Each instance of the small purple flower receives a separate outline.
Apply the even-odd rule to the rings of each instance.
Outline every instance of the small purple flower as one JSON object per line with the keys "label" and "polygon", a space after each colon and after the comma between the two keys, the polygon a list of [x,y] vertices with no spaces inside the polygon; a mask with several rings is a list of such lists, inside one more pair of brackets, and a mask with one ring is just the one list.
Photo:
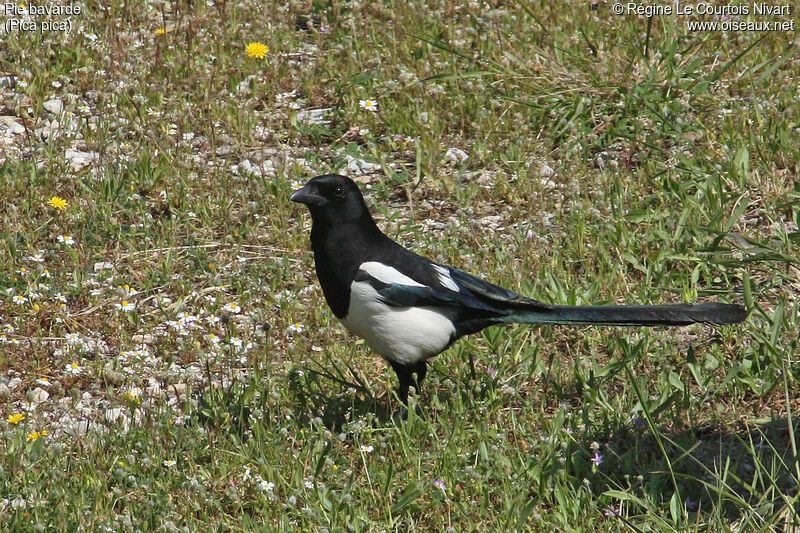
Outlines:
{"label": "small purple flower", "polygon": [[646,422],[644,419],[640,418],[636,418],[634,421],[634,425],[636,430],[640,430],[644,427]]}
{"label": "small purple flower", "polygon": [[609,508],[604,511],[604,515],[607,516],[615,516],[620,514],[620,509],[614,505],[610,505]]}
{"label": "small purple flower", "polygon": [[685,503],[686,507],[689,511],[693,511],[696,510],[697,506],[697,502],[692,500],[688,497],[685,500]]}
{"label": "small purple flower", "polygon": [[446,485],[444,481],[438,479],[433,482],[434,486],[444,492],[446,489]]}
{"label": "small purple flower", "polygon": [[497,371],[494,367],[490,366],[487,366],[486,369],[487,375],[488,373],[491,377],[495,377],[497,375]]}
{"label": "small purple flower", "polygon": [[595,450],[594,456],[590,459],[592,463],[594,463],[595,466],[599,466],[603,461],[603,455],[599,454],[599,452]]}

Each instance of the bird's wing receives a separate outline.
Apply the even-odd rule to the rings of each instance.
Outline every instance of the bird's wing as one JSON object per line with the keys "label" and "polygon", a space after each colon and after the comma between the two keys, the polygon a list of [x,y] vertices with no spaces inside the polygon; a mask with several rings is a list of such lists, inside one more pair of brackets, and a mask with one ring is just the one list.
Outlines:
{"label": "bird's wing", "polygon": [[516,307],[520,306],[531,307],[541,306],[543,309],[549,306],[536,300],[526,297],[477,277],[457,269],[438,264],[437,267],[447,271],[447,276],[459,287],[461,291],[468,291],[476,297],[484,301],[489,302],[494,306],[509,306]]}
{"label": "bird's wing", "polygon": [[366,262],[361,265],[354,278],[354,282],[367,283],[373,287],[384,303],[391,306],[408,307],[459,307],[466,304],[463,297],[457,292],[444,288],[424,284],[403,273],[397,268],[377,262]]}
{"label": "bird's wing", "polygon": [[427,273],[417,269],[416,276],[419,280],[403,273],[399,269],[377,262],[368,262],[361,264],[354,281],[369,282],[387,305],[408,307],[418,306],[464,308],[485,312],[491,315],[505,315],[518,306],[546,306],[536,301],[519,295],[459,270],[430,261]]}

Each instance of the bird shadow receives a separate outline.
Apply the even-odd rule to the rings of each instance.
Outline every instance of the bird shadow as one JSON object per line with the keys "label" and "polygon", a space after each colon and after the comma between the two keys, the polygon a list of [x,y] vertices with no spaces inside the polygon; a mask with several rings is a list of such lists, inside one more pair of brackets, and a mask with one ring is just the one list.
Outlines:
{"label": "bird shadow", "polygon": [[796,496],[800,483],[796,444],[800,438],[800,419],[774,418],[758,423],[740,423],[735,428],[721,423],[679,429],[650,427],[646,421],[631,425],[604,426],[588,432],[576,442],[576,446],[591,450],[592,443],[603,442],[603,463],[596,468],[603,476],[594,476],[597,486],[592,488],[597,491],[621,490],[648,495],[651,501],[668,502],[677,492],[687,512],[699,513],[716,507],[728,520],[741,520],[748,512],[763,517],[777,516],[790,505],[799,510]]}
{"label": "bird shadow", "polygon": [[[800,486],[800,476],[795,445],[800,439],[800,419],[773,418],[759,423],[742,423],[734,427],[721,423],[679,428],[668,423],[664,427],[650,426],[645,420],[626,423],[609,421],[588,425],[580,435],[573,434],[563,455],[567,460],[566,468],[577,484],[589,479],[594,492],[600,494],[616,491],[667,505],[676,493],[687,512],[701,514],[713,508],[730,521],[742,520],[746,515],[776,516],[789,506],[798,506],[797,501],[785,495],[796,494]],[[391,394],[377,396],[360,379],[357,372],[347,379],[307,368],[304,375],[290,379],[290,389],[294,397],[297,417],[311,423],[313,418],[320,418],[323,426],[334,432],[339,431],[349,422],[362,419],[377,426],[396,425],[398,404]],[[439,389],[423,393],[419,400],[420,404],[436,403],[442,411],[452,402],[459,403],[481,399],[474,391],[455,389],[453,393]],[[593,464],[591,455],[594,443],[601,443],[602,464]],[[415,410],[419,416],[433,420],[437,417],[429,406]],[[533,456],[528,465],[531,469],[540,458]]]}
{"label": "bird shadow", "polygon": [[296,372],[289,376],[289,391],[294,401],[296,420],[310,423],[315,418],[320,420],[323,426],[333,432],[339,431],[350,421],[361,419],[370,419],[376,425],[390,425],[395,420],[399,404],[390,401],[386,395],[380,397],[375,394],[367,382],[362,379],[358,370],[348,366],[345,372],[342,368],[319,365],[312,367],[306,366],[301,374]]}

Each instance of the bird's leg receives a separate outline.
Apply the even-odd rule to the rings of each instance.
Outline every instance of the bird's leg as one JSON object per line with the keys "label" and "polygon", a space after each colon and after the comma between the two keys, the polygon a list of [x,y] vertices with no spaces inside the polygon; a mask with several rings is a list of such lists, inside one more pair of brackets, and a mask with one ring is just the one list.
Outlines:
{"label": "bird's leg", "polygon": [[390,364],[397,375],[399,381],[398,396],[402,404],[406,406],[408,402],[408,395],[410,386],[414,385],[412,375],[413,367],[390,361]]}
{"label": "bird's leg", "polygon": [[396,373],[399,381],[398,396],[402,404],[400,411],[395,414],[395,418],[406,419],[408,412],[408,400],[409,390],[412,385],[419,394],[421,384],[425,377],[427,372],[427,365],[426,360],[422,360],[412,365],[404,365],[399,363],[389,362]]}
{"label": "bird's leg", "polygon": [[427,360],[423,359],[413,365],[412,370],[413,373],[416,374],[416,378],[414,381],[414,386],[418,395],[421,390],[421,385],[426,375],[427,371]]}

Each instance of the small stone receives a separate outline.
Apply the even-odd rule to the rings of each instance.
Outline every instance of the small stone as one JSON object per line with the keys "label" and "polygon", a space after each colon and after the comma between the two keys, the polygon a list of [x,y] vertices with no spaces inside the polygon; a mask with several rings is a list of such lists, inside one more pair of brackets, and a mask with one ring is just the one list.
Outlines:
{"label": "small stone", "polygon": [[558,187],[558,184],[549,178],[541,178],[540,180],[540,184],[543,188],[548,189],[554,189]]}
{"label": "small stone", "polygon": [[331,111],[332,108],[321,108],[317,109],[301,110],[297,112],[297,120],[307,124],[314,124],[325,125],[330,123],[330,120],[326,120],[325,116],[327,112]]}
{"label": "small stone", "polygon": [[180,397],[184,396],[187,390],[187,386],[186,383],[177,383],[173,384],[170,384],[164,387],[168,393],[180,398]]}
{"label": "small stone", "polygon": [[102,377],[109,383],[116,386],[119,386],[123,384],[125,380],[125,375],[122,373],[111,368],[108,364],[103,370]]}
{"label": "small stone", "polygon": [[60,125],[56,119],[52,121],[44,121],[43,127],[37,128],[34,132],[35,136],[40,139],[46,141],[50,139],[56,135],[59,131]]}
{"label": "small stone", "polygon": [[122,408],[112,408],[106,410],[104,414],[107,422],[112,423],[121,422],[123,426],[128,426],[128,417]]}
{"label": "small stone", "polygon": [[159,383],[155,382],[146,387],[145,392],[148,397],[155,398],[160,397],[162,393],[162,388]]}
{"label": "small stone", "polygon": [[49,398],[50,394],[44,388],[38,387],[28,392],[26,396],[28,401],[34,404],[39,404],[45,402]]}
{"label": "small stone", "polygon": [[14,135],[18,135],[25,132],[25,127],[19,122],[18,122],[16,117],[12,116],[0,116],[0,127],[4,127],[7,133]]}
{"label": "small stone", "polygon": [[72,169],[74,171],[78,171],[95,161],[99,160],[100,155],[96,152],[85,152],[73,149],[66,149],[65,158],[68,164]]}
{"label": "small stone", "polygon": [[249,159],[243,159],[237,166],[238,171],[242,174],[245,175],[249,174],[253,172],[254,167],[252,163]]}
{"label": "small stone", "polygon": [[154,336],[150,334],[137,334],[132,336],[131,341],[133,344],[140,345],[149,345],[153,344],[156,340]]}
{"label": "small stone", "polygon": [[447,149],[444,156],[445,161],[451,163],[459,165],[463,163],[467,160],[469,156],[465,151],[455,147],[452,147]]}
{"label": "small stone", "polygon": [[44,102],[43,105],[44,109],[53,114],[58,115],[62,113],[64,106],[63,101],[59,99],[51,99]]}
{"label": "small stone", "polygon": [[355,158],[349,155],[346,155],[347,163],[343,171],[344,174],[353,176],[357,176],[371,173],[379,171],[382,168],[380,164],[368,162],[361,159]]}
{"label": "small stone", "polygon": [[539,167],[539,171],[540,175],[547,177],[551,176],[555,174],[555,170],[551,167],[545,163],[541,163]]}
{"label": "small stone", "polygon": [[271,138],[272,134],[272,130],[266,128],[262,126],[256,126],[253,131],[253,139],[260,141],[267,141]]}
{"label": "small stone", "polygon": [[237,96],[244,97],[250,96],[252,93],[251,82],[256,79],[256,75],[249,75],[243,80],[238,84],[235,91]]}

